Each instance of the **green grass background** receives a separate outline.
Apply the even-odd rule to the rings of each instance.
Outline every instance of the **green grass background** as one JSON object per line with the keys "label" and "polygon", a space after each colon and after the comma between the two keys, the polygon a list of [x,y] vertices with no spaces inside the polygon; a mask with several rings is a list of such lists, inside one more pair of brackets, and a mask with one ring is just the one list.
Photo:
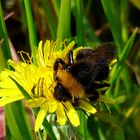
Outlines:
{"label": "green grass background", "polygon": [[[68,124],[64,127],[60,127],[56,124],[49,125],[48,122],[44,122],[45,130],[40,132],[36,137],[33,132],[29,122],[28,117],[21,102],[13,103],[5,107],[6,125],[6,139],[15,139],[19,140],[26,139],[44,139],[48,133],[48,139],[55,139],[59,137],[67,140],[69,138],[87,140],[107,140],[111,139],[118,140],[136,140],[140,139],[140,64],[140,0],[50,0],[38,0],[34,1],[28,0],[8,0],[6,1],[2,0],[0,4],[0,72],[5,68],[8,68],[7,61],[11,56],[8,40],[9,38],[17,52],[18,51],[22,50],[32,54],[34,63],[36,64],[36,50],[40,39],[44,41],[47,39],[54,40],[58,39],[62,41],[67,38],[68,41],[75,40],[78,46],[82,45],[94,48],[98,44],[106,42],[112,42],[115,44],[117,52],[118,62],[114,67],[110,75],[109,79],[111,86],[105,95],[115,99],[115,104],[107,104],[107,107],[101,103],[96,106],[101,110],[98,113],[92,116],[88,117],[82,111],[78,111],[80,115],[81,124],[79,128],[74,128]],[[14,12],[9,18],[4,20],[10,13]]]}

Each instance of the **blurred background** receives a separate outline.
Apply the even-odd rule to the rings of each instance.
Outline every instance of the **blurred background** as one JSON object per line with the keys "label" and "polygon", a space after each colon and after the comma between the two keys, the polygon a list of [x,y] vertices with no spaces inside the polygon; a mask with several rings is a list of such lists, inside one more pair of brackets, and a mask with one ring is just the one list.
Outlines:
{"label": "blurred background", "polygon": [[[102,112],[96,115],[96,119],[89,118],[87,122],[88,132],[90,136],[89,140],[93,139],[97,140],[98,139],[104,140],[114,138],[114,135],[116,135],[116,140],[124,139],[131,140],[140,140],[140,73],[140,0],[111,0],[107,2],[106,0],[82,0],[81,2],[82,28],[83,32],[82,37],[84,46],[93,47],[100,43],[107,42],[114,42],[118,50],[118,59],[121,52],[127,43],[131,35],[137,26],[137,33],[131,49],[122,67],[123,67],[120,73],[114,83],[109,94],[116,99],[116,105],[109,105],[110,110],[112,115]],[[27,21],[25,11],[24,0],[1,0],[8,35],[16,51],[20,51],[31,52],[30,47],[28,29]],[[37,41],[41,40],[45,41],[46,39],[55,40],[57,39],[57,32],[59,21],[59,16],[60,6],[61,0],[32,0],[31,3],[33,18],[35,26],[37,33]],[[75,1],[71,0],[70,27],[70,34],[67,38],[71,40],[77,40],[77,27],[78,29],[77,20],[77,15],[75,7]],[[111,76],[113,77],[113,73]]]}

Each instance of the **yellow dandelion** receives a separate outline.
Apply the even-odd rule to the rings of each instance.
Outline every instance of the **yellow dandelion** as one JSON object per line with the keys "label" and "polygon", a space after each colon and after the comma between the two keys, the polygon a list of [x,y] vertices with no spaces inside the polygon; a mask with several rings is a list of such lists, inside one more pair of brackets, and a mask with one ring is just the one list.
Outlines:
{"label": "yellow dandelion", "polygon": [[[75,44],[74,40],[69,44],[66,46],[64,42],[62,43],[64,47],[64,49],[62,50],[56,51],[57,42],[55,42],[47,40],[43,46],[43,41],[40,41],[39,46],[37,52],[37,66],[32,63],[31,57],[29,57],[29,54],[25,53],[27,55],[28,59],[29,60],[25,60],[22,54],[25,52],[20,52],[23,62],[16,63],[11,60],[8,61],[8,64],[15,70],[7,70],[1,73],[0,76],[1,81],[0,82],[0,106],[3,106],[14,101],[20,100],[25,98],[26,97],[27,101],[26,103],[30,108],[39,107],[40,109],[37,115],[35,123],[35,132],[37,132],[41,126],[46,115],[53,113],[56,113],[58,123],[61,125],[65,125],[67,119],[76,127],[80,125],[80,123],[78,115],[71,101],[60,101],[55,98],[53,94],[54,92],[54,88],[56,85],[56,83],[54,79],[53,65],[57,58],[61,58],[65,61],[68,62],[67,53],[72,49]],[[96,113],[96,109],[86,101],[82,100],[78,100],[79,107],[89,113]],[[28,98],[23,94],[22,93],[20,89],[19,91],[18,85],[20,85],[26,92],[27,95],[28,93]],[[77,50],[77,49],[73,51],[74,55],[74,57]]]}

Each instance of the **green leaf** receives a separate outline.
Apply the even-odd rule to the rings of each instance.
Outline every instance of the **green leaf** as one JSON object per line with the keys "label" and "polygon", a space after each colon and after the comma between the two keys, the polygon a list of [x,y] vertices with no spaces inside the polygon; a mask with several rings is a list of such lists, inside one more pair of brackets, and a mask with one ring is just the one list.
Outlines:
{"label": "green leaf", "polygon": [[140,10],[140,1],[138,0],[130,0],[131,3]]}
{"label": "green leaf", "polygon": [[124,65],[126,58],[127,58],[130,51],[133,45],[134,40],[138,29],[136,28],[131,36],[124,47],[124,48],[121,53],[119,57],[119,60],[117,66],[115,68],[111,82],[111,83],[115,83],[115,82],[119,75],[121,71],[123,65]]}
{"label": "green leaf", "polygon": [[34,63],[34,64],[38,63],[36,61],[36,54],[38,43],[37,34],[35,24],[33,18],[31,6],[30,2],[32,1],[28,0],[24,0],[25,8],[25,9],[27,20],[28,29],[29,33],[29,37],[31,49],[32,54]]}
{"label": "green leaf", "polygon": [[[56,139],[51,126],[46,119],[44,119],[43,124],[44,127],[47,132],[47,133],[52,140],[56,140]],[[26,98],[26,99],[30,99],[31,98],[28,93],[24,90],[22,86],[21,86],[13,79],[12,79],[16,84],[17,85],[19,89]],[[39,108],[34,108],[33,110],[36,117],[39,111]]]}
{"label": "green leaf", "polygon": [[[15,139],[20,139],[20,140],[24,139],[25,136],[27,140],[33,140],[34,138],[34,136],[32,132],[31,128],[27,119],[26,113],[24,109],[23,105],[21,101],[19,101],[14,103],[13,103],[6,106],[5,109],[6,122],[8,126],[6,128],[7,133],[5,134],[11,134],[14,140]],[[10,47],[9,48],[8,37],[7,32],[4,20],[3,13],[1,5],[1,1],[0,3],[0,39],[4,38],[4,41],[1,48],[0,49],[2,50],[3,58],[6,61],[2,64],[6,69],[7,65],[7,60],[11,58]]]}
{"label": "green leaf", "polygon": [[[107,18],[110,26],[113,37],[115,42],[119,47],[122,46],[123,42],[122,41],[121,28],[120,13],[120,4],[118,0],[110,0],[108,3],[108,0],[101,0],[102,5]],[[120,53],[120,50],[119,51]]]}
{"label": "green leaf", "polygon": [[120,0],[120,19],[121,33],[121,37],[123,42],[125,43],[128,39],[128,29],[127,24],[128,22],[127,17],[128,11],[127,13],[128,8],[127,10],[128,6],[128,0]]}
{"label": "green leaf", "polygon": [[59,13],[61,0],[52,0],[52,4],[57,17],[58,20],[59,17]]}
{"label": "green leaf", "polygon": [[0,71],[1,71],[5,68],[6,62],[4,58],[4,55],[2,49],[1,49],[4,39],[0,40],[0,57],[1,55],[0,60],[1,64],[0,65]]}
{"label": "green leaf", "polygon": [[7,68],[7,61],[10,57],[11,59],[11,54],[9,45],[7,32],[4,19],[3,14],[1,3],[1,0],[0,3],[0,41],[3,41],[1,43],[0,52],[1,56],[0,54],[0,59],[2,60],[0,64],[1,66],[0,67],[1,67],[0,71],[4,69],[6,66]]}
{"label": "green leaf", "polygon": [[56,21],[50,7],[50,1],[46,0],[42,0],[42,6],[46,14],[48,20],[49,19],[48,21],[47,19],[47,23],[50,30],[52,39],[56,39]]}
{"label": "green leaf", "polygon": [[87,127],[88,123],[87,125],[88,117],[85,113],[86,112],[84,112],[80,110],[77,111],[80,119],[80,125],[77,129],[79,136],[82,140],[87,140],[88,137],[90,140],[91,136],[87,128],[88,126]]}
{"label": "green leaf", "polygon": [[34,140],[35,138],[34,134],[29,123],[29,121],[26,115],[26,114],[25,110],[21,101],[17,101],[19,102],[12,103],[8,105],[6,105],[5,110],[6,119],[8,126],[10,130],[10,132],[13,138],[19,140],[17,139],[21,140],[24,140],[26,137],[26,140]]}
{"label": "green leaf", "polygon": [[113,137],[110,139],[117,140],[125,140],[125,137],[123,129],[120,125],[119,127],[117,127],[111,130],[113,131],[111,135]]}
{"label": "green leaf", "polygon": [[[88,20],[88,19],[84,14],[83,16],[83,20],[84,24],[83,22],[84,26],[84,30],[85,28],[84,33],[85,34],[88,36],[86,37],[90,39],[88,40],[93,42],[91,43],[100,43],[100,41],[98,37],[96,36],[95,31],[92,26]],[[94,46],[89,46],[92,47]],[[86,44],[87,44],[87,43],[86,42]]]}
{"label": "green leaf", "polygon": [[119,62],[120,64],[124,63],[129,54],[130,51],[133,46],[133,44],[136,34],[138,30],[138,28],[135,28],[134,32],[133,30],[133,33],[129,39],[124,47],[123,51],[122,52],[119,57]]}
{"label": "green leaf", "polygon": [[95,115],[96,117],[103,121],[107,123],[109,123],[115,127],[119,127],[120,125],[120,123],[118,119],[114,116],[109,113],[108,113],[101,111],[97,111],[97,113]]}
{"label": "green leaf", "polygon": [[79,0],[77,0],[75,1],[76,5],[76,25],[77,39],[77,45],[80,46],[84,44],[84,40],[83,25],[83,15],[81,7],[81,2],[83,1]]}
{"label": "green leaf", "polygon": [[120,119],[119,121],[117,117],[110,114],[111,113],[107,113],[100,111],[99,111],[94,115],[99,119],[105,122],[110,124],[112,127],[112,128],[109,133],[110,133],[110,136],[113,137],[109,139],[121,140],[124,140],[125,137],[124,136],[123,128],[121,124],[121,123]]}
{"label": "green leaf", "polygon": [[59,21],[57,31],[57,39],[63,40],[70,37],[70,19],[71,15],[70,17],[71,11],[71,0],[61,0],[61,3],[59,17]]}

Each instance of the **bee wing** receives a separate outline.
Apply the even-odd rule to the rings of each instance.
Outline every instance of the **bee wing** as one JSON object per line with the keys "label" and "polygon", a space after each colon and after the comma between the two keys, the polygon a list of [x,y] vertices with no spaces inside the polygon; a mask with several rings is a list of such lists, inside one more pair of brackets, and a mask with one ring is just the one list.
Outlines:
{"label": "bee wing", "polygon": [[105,43],[103,44],[97,48],[95,49],[83,49],[79,50],[76,57],[76,61],[81,61],[79,60],[86,59],[88,61],[93,61],[97,63],[104,63],[108,64],[114,59],[116,51],[115,50],[115,46],[111,43]]}
{"label": "bee wing", "polygon": [[79,50],[76,55],[76,61],[78,61],[82,59],[85,59],[90,56],[94,53],[94,50],[90,48],[85,48],[80,50]]}

